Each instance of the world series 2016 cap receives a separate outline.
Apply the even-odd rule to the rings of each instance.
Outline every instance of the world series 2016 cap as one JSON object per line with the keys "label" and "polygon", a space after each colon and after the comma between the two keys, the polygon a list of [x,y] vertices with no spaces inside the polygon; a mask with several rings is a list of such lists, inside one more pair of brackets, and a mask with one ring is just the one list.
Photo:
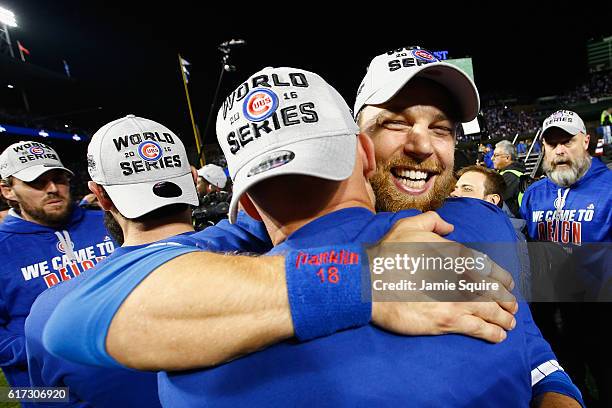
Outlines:
{"label": "world series 2016 cap", "polygon": [[196,189],[185,149],[180,139],[166,127],[154,121],[132,115],[105,124],[94,134],[88,148],[88,171],[92,180],[104,187],[119,212],[128,219],[133,219],[170,204],[184,203],[198,206],[198,201]]}
{"label": "world series 2016 cap", "polygon": [[304,70],[286,67],[276,68],[267,67],[251,76],[227,97],[218,113],[216,127],[218,140],[227,160],[230,175],[234,183],[234,191],[230,205],[230,222],[235,222],[240,196],[255,184],[272,177],[291,174],[312,176],[330,180],[344,180],[352,174],[355,160],[358,129],[352,117],[350,109],[339,93],[317,74]]}
{"label": "world series 2016 cap", "polygon": [[0,176],[4,178],[12,176],[25,182],[31,182],[47,171],[58,169],[63,170],[73,175],[72,171],[64,167],[57,153],[50,147],[42,143],[30,141],[23,141],[13,144],[6,148],[0,156]]}
{"label": "world series 2016 cap", "polygon": [[364,106],[381,104],[390,100],[412,79],[417,77],[430,79],[444,86],[454,97],[460,106],[461,122],[468,122],[476,118],[479,110],[479,96],[476,86],[468,75],[461,69],[453,65],[440,61],[429,52],[419,47],[407,47],[387,52],[377,56],[372,60],[358,90],[353,112],[356,117]]}
{"label": "world series 2016 cap", "polygon": [[209,183],[219,188],[224,188],[227,181],[227,177],[224,171],[221,167],[214,164],[208,164],[197,170],[198,176],[202,177]]}
{"label": "world series 2016 cap", "polygon": [[579,133],[583,133],[586,134],[586,127],[579,115],[572,111],[564,110],[558,110],[544,120],[543,124],[542,137],[546,137],[548,130],[552,128],[559,128],[573,136]]}

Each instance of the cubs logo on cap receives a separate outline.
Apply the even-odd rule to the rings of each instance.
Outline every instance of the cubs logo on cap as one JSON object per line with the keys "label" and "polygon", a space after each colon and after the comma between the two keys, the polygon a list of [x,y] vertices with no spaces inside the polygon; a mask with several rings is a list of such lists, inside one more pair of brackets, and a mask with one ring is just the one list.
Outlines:
{"label": "cubs logo on cap", "polygon": [[322,178],[328,180],[345,180],[353,173],[356,153],[358,128],[346,103],[340,94],[320,76],[312,72],[290,67],[267,67],[252,75],[229,95],[217,115],[216,131],[218,140],[226,158],[230,175],[234,183],[229,212],[230,223],[236,220],[240,198],[254,185],[268,179],[285,175],[300,175]]}
{"label": "cubs logo on cap", "polygon": [[163,151],[160,145],[152,141],[146,141],[141,143],[138,147],[138,152],[141,158],[147,161],[156,161],[160,159],[163,155]]}
{"label": "cubs logo on cap", "polygon": [[412,50],[412,53],[414,57],[420,60],[428,62],[434,62],[438,61],[431,53],[425,50],[421,49],[415,49],[417,50]]}
{"label": "cubs logo on cap", "polygon": [[573,136],[579,133],[587,134],[586,128],[583,121],[577,113],[567,110],[558,110],[546,118],[543,123],[542,132],[542,137],[545,138],[550,134],[549,130],[552,128],[559,128]]}
{"label": "cubs logo on cap", "polygon": [[68,169],[64,167],[54,149],[47,145],[39,142],[29,141],[22,141],[13,144],[6,148],[0,155],[0,175],[4,178],[13,176],[20,180],[27,182],[33,181],[40,176],[45,173],[52,170],[62,170],[72,175],[74,174]]}
{"label": "cubs logo on cap", "polygon": [[243,106],[243,114],[247,120],[257,122],[262,121],[271,116],[276,110],[278,106],[278,97],[274,92],[268,89],[260,89],[262,88],[251,91],[246,97]]}
{"label": "cubs logo on cap", "polygon": [[129,219],[134,219],[155,210],[174,204],[198,205],[198,199],[194,180],[184,146],[179,137],[163,125],[152,120],[132,115],[128,115],[104,125],[94,134],[88,147],[87,161],[89,174],[93,182],[102,185],[112,200],[114,205],[123,216]]}
{"label": "cubs logo on cap", "polygon": [[34,146],[29,148],[29,152],[32,154],[36,155],[40,155],[44,154],[44,148],[43,148],[39,146]]}

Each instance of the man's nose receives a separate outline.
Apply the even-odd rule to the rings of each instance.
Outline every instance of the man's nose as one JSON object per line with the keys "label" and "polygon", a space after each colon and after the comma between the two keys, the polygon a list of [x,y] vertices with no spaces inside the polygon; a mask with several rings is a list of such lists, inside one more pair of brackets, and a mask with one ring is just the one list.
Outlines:
{"label": "man's nose", "polygon": [[554,151],[556,155],[564,155],[568,152],[567,151],[566,147],[562,144],[557,144],[559,145],[555,146]]}
{"label": "man's nose", "polygon": [[409,156],[416,158],[420,160],[424,160],[433,154],[433,149],[429,127],[423,125],[415,124],[412,128],[406,139],[406,143],[404,145],[404,153]]}
{"label": "man's nose", "polygon": [[47,185],[45,187],[46,192],[49,193],[57,193],[58,191],[58,187],[56,183],[52,180],[47,181]]}

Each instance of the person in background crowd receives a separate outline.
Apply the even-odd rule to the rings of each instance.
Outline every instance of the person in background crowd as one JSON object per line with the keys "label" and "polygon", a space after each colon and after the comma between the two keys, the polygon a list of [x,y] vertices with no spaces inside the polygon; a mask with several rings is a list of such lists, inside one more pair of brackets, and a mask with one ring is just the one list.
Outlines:
{"label": "person in background crowd", "polygon": [[[597,300],[609,290],[611,269],[605,267],[605,259],[609,259],[609,248],[592,247],[589,243],[612,243],[612,172],[597,158],[592,158],[588,151],[590,137],[580,116],[573,111],[559,110],[543,121],[544,158],[543,168],[547,178],[534,183],[526,190],[521,207],[521,215],[526,220],[529,236],[536,241],[549,241],[570,249],[574,253],[583,255],[581,262],[592,262],[581,278],[585,283],[586,294],[580,302]],[[610,303],[592,303],[540,304],[536,310],[536,320],[570,372],[574,373],[579,384],[585,384],[585,361],[596,381],[600,407],[612,407],[612,354],[599,317],[611,314]],[[563,324],[563,334],[553,323],[559,308]],[[562,285],[566,276],[560,275],[561,282],[550,282],[549,285]]]}
{"label": "person in background crowd", "polygon": [[231,189],[231,183],[228,179],[223,168],[214,164],[208,164],[197,171],[198,177],[197,187],[199,199],[199,203],[198,207],[194,209],[192,215],[195,229],[199,231],[210,226],[214,225],[223,219],[227,218],[231,196],[227,189]]}
{"label": "person in background crowd", "polygon": [[504,179],[498,173],[493,170],[474,165],[463,168],[456,173],[457,179],[453,192],[449,195],[452,197],[468,197],[486,201],[501,208],[503,205],[503,193],[506,187]]}
{"label": "person in background crowd", "polygon": [[520,217],[519,210],[523,194],[520,190],[520,178],[526,174],[526,169],[521,163],[517,161],[517,151],[513,144],[506,139],[496,144],[493,156],[493,161],[494,167],[503,177],[506,184],[506,190],[504,193],[503,198],[514,217]]}
{"label": "person in background crowd", "polygon": [[0,363],[9,384],[14,387],[29,387],[24,329],[24,322],[36,297],[46,289],[62,281],[68,280],[91,268],[99,261],[113,252],[115,244],[105,229],[101,212],[83,210],[73,203],[70,191],[70,180],[73,172],[63,166],[58,155],[50,146],[38,142],[24,141],[9,145],[0,156],[1,195],[19,207],[10,210],[0,226],[0,255],[3,265],[0,271]]}
{"label": "person in background crowd", "polygon": [[484,154],[484,163],[487,168],[494,168],[494,166],[492,158],[494,153],[491,144],[487,144],[485,147]]}
{"label": "person in background crowd", "polygon": [[89,193],[82,198],[78,205],[83,208],[92,209],[98,210],[101,209],[98,202],[96,197],[94,193]]}
{"label": "person in background crowd", "polygon": [[227,181],[227,177],[222,167],[212,164],[207,164],[197,171],[198,176],[197,189],[199,197],[202,197],[214,191],[218,192],[226,187]]}

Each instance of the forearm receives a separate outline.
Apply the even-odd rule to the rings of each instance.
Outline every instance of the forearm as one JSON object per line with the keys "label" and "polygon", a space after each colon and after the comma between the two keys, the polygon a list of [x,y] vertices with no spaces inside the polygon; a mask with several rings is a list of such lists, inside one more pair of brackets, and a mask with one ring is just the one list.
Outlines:
{"label": "forearm", "polygon": [[107,352],[121,363],[130,367],[144,370],[175,369],[185,369],[197,366],[210,366],[232,359],[286,339],[293,335],[293,327],[287,293],[284,269],[284,259],[280,257],[256,257],[228,256],[203,252],[193,252],[174,259],[156,269],[130,294],[113,318],[106,340]]}
{"label": "forearm", "polygon": [[568,396],[562,394],[551,392],[546,393],[542,394],[535,398],[530,405],[533,408],[580,408],[581,404],[574,399]]}

